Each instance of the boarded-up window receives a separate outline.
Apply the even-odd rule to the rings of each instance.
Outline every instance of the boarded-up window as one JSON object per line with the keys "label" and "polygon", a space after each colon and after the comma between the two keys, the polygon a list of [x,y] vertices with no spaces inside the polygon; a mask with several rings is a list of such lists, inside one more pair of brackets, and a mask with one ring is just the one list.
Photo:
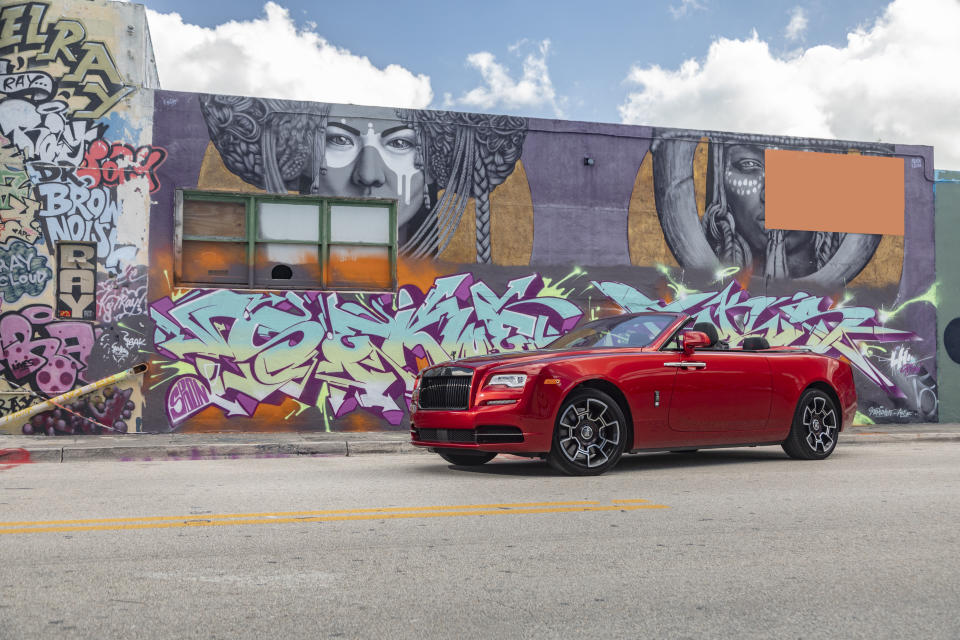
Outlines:
{"label": "boarded-up window", "polygon": [[176,271],[178,284],[284,289],[393,290],[396,285],[396,204],[389,201],[333,201],[315,197],[232,195],[189,192],[183,194],[181,214],[181,238]]}
{"label": "boarded-up window", "polygon": [[320,253],[320,247],[316,245],[281,243],[257,243],[255,258],[255,285],[267,288],[275,287],[283,288],[287,286],[302,287],[318,287],[322,280]]}
{"label": "boarded-up window", "polygon": [[322,282],[321,256],[321,240],[322,206],[318,203],[280,202],[258,202],[256,206],[256,222],[257,234],[254,261],[254,275],[255,285],[267,288],[304,287],[320,287]]}
{"label": "boarded-up window", "polygon": [[331,205],[331,242],[352,242],[390,244],[390,209],[386,207],[380,207],[351,205]]}
{"label": "boarded-up window", "polygon": [[330,210],[330,244],[328,254],[329,282],[332,287],[352,289],[388,289],[394,277],[394,248],[391,242],[393,235],[391,224],[392,215],[390,207],[353,204],[332,204]]}
{"label": "boarded-up window", "polygon": [[183,233],[188,236],[212,236],[246,240],[247,236],[246,225],[246,206],[244,201],[230,201],[224,202],[200,200],[186,200],[184,204]]}
{"label": "boarded-up window", "polygon": [[181,279],[186,282],[197,283],[245,285],[248,281],[249,277],[247,262],[247,244],[190,240],[184,240]]}
{"label": "boarded-up window", "polygon": [[338,287],[365,289],[369,288],[380,289],[389,288],[392,280],[390,255],[387,247],[356,246],[346,245],[331,245],[330,250],[329,267],[331,281]]}

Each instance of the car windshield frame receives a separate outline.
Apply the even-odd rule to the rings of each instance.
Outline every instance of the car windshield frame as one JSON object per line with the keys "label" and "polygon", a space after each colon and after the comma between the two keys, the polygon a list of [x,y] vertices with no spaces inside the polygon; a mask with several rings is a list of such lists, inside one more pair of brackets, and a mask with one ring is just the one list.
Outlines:
{"label": "car windshield frame", "polygon": [[[629,348],[644,348],[653,345],[673,327],[679,317],[675,314],[663,313],[644,313],[642,314],[623,314],[594,320],[574,329],[543,348],[549,351]],[[655,333],[650,326],[642,326],[651,323],[658,328]],[[645,338],[641,332],[645,330],[648,332]],[[615,332],[619,327],[620,333]]]}

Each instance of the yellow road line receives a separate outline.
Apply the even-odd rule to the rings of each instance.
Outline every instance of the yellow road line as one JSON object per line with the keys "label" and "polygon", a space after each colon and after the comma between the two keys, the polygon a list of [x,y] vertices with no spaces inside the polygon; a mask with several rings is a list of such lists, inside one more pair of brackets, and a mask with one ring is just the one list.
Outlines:
{"label": "yellow road line", "polygon": [[630,504],[647,503],[650,501],[643,499],[626,499],[622,500],[612,500],[611,502],[614,504]]}
{"label": "yellow road line", "polygon": [[270,518],[290,516],[312,516],[346,514],[376,513],[469,509],[499,509],[521,507],[579,506],[600,505],[598,501],[568,501],[562,502],[497,503],[491,504],[451,505],[408,507],[385,507],[356,509],[322,510],[228,514],[196,514],[173,516],[156,516],[63,520],[11,522],[0,522],[0,529],[12,527],[50,525],[120,523],[129,523],[163,521],[226,519],[249,518]]}
{"label": "yellow road line", "polygon": [[326,522],[335,521],[403,519],[521,514],[536,514],[582,512],[629,511],[644,509],[668,509],[666,505],[645,504],[641,505],[580,506],[545,508],[533,508],[432,512],[366,514],[279,518],[268,518],[244,520],[217,520],[189,519],[179,522],[159,522],[138,524],[70,526],[31,527],[0,529],[0,535],[32,533],[83,531],[94,531],[200,527],[249,525],[260,524]]}

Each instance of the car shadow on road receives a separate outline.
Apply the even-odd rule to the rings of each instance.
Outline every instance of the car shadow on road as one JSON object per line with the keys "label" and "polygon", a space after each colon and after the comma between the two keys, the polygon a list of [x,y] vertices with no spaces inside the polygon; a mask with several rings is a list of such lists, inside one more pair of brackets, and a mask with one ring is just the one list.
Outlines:
{"label": "car shadow on road", "polygon": [[[766,447],[762,448],[710,449],[694,452],[669,453],[665,452],[630,454],[626,455],[606,474],[635,473],[673,469],[742,464],[782,462],[789,459],[779,447]],[[417,465],[416,470],[434,473],[464,472],[481,475],[502,476],[535,477],[565,476],[542,460],[524,458],[517,456],[501,455],[489,463],[478,466],[461,466],[444,463],[439,458],[436,465]]]}
{"label": "car shadow on road", "polygon": [[728,465],[750,463],[766,463],[789,460],[780,447],[766,447],[764,448],[729,449],[711,449],[689,452],[671,453],[667,452],[645,453],[626,455],[620,461],[609,473],[618,473],[661,470],[670,469]]}

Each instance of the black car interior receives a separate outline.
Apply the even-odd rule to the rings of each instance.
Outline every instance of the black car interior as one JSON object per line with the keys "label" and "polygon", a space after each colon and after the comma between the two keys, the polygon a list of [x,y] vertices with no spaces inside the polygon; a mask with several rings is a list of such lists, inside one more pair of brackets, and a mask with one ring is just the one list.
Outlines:
{"label": "black car interior", "polygon": [[764,350],[770,348],[769,342],[764,337],[754,337],[753,336],[744,338],[742,346],[743,350]]}
{"label": "black car interior", "polygon": [[694,325],[692,330],[703,332],[709,338],[710,342],[706,348],[716,350],[725,350],[730,348],[728,342],[719,338],[719,334],[715,326],[711,323],[701,322]]}
{"label": "black car interior", "polygon": [[[702,349],[716,350],[730,350],[728,341],[720,339],[718,329],[711,323],[705,322],[701,322],[693,325],[690,329],[704,333],[709,338],[710,344]],[[770,344],[765,338],[757,336],[744,337],[741,346],[742,351],[756,351],[765,350],[770,348]],[[681,345],[679,339],[681,333],[687,327],[681,327],[669,342],[668,350],[681,350]]]}

